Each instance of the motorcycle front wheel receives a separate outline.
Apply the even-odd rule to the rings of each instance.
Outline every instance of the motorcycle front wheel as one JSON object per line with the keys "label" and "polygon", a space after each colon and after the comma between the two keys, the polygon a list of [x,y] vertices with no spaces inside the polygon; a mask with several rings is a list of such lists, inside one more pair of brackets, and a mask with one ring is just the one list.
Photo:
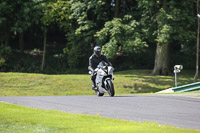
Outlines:
{"label": "motorcycle front wheel", "polygon": [[109,80],[111,79],[107,80],[107,88],[109,96],[113,97],[115,95],[114,86],[111,80]]}

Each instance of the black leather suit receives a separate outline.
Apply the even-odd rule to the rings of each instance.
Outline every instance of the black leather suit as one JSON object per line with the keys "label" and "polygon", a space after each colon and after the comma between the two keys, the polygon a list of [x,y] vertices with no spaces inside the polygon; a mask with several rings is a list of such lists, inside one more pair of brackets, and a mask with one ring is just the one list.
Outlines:
{"label": "black leather suit", "polygon": [[101,54],[98,58],[94,53],[91,57],[90,55],[89,61],[89,65],[88,69],[92,72],[91,77],[91,79],[93,83],[94,86],[95,84],[96,75],[93,74],[93,71],[97,68],[98,64],[102,61],[106,61],[104,62],[108,63],[109,66],[113,66],[112,65],[104,54]]}

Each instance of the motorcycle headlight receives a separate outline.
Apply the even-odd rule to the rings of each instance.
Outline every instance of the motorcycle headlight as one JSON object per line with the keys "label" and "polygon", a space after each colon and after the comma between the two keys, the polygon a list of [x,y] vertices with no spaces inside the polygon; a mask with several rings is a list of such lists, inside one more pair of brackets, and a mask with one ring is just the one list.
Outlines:
{"label": "motorcycle headlight", "polygon": [[114,69],[111,67],[109,67],[108,72],[109,75],[113,73]]}

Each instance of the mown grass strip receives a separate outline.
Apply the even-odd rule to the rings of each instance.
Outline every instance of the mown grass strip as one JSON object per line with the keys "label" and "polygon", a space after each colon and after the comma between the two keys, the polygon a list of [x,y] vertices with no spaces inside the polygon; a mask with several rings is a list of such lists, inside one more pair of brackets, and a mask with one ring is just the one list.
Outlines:
{"label": "mown grass strip", "polygon": [[30,108],[11,104],[3,103],[0,102],[0,132],[3,133],[56,133],[94,133],[150,133],[199,133],[200,130],[193,130],[177,128],[171,126],[161,125],[151,122],[134,122],[123,120],[107,118],[102,117],[98,115],[94,116],[89,115],[85,115],[71,114],[53,110],[52,111],[48,111]]}
{"label": "mown grass strip", "polygon": [[[94,95],[94,90],[93,92],[91,88],[91,84],[90,75],[86,74],[82,74],[60,75],[49,75],[39,74],[17,73],[6,73],[0,72],[0,96],[54,96],[77,95]],[[116,72],[114,76],[114,83],[116,95],[125,95],[141,93],[152,93],[169,88],[174,87],[174,75],[166,76],[155,76],[151,75],[151,70],[127,70],[129,71]],[[178,85],[182,85],[194,82],[193,81],[193,73],[190,71],[182,71],[178,76]]]}

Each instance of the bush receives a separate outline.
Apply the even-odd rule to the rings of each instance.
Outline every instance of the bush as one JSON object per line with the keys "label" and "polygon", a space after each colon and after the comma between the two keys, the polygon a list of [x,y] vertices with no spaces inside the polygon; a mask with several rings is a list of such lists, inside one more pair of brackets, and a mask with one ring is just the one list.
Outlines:
{"label": "bush", "polygon": [[54,74],[69,73],[84,73],[88,70],[85,68],[85,70],[78,68],[69,69],[69,67],[66,55],[62,54],[57,54],[54,52],[47,52],[46,55],[44,70],[42,72],[41,69],[42,55],[42,51],[33,49],[35,50],[29,51],[24,52],[26,53],[21,53],[18,51],[13,51],[11,55],[9,57],[7,61],[7,65],[2,68],[1,71],[8,72],[17,72],[36,73]]}
{"label": "bush", "polygon": [[6,60],[8,59],[11,54],[12,50],[11,51],[11,47],[7,46],[1,46],[0,49],[0,64],[1,70],[5,65],[6,67]]}

